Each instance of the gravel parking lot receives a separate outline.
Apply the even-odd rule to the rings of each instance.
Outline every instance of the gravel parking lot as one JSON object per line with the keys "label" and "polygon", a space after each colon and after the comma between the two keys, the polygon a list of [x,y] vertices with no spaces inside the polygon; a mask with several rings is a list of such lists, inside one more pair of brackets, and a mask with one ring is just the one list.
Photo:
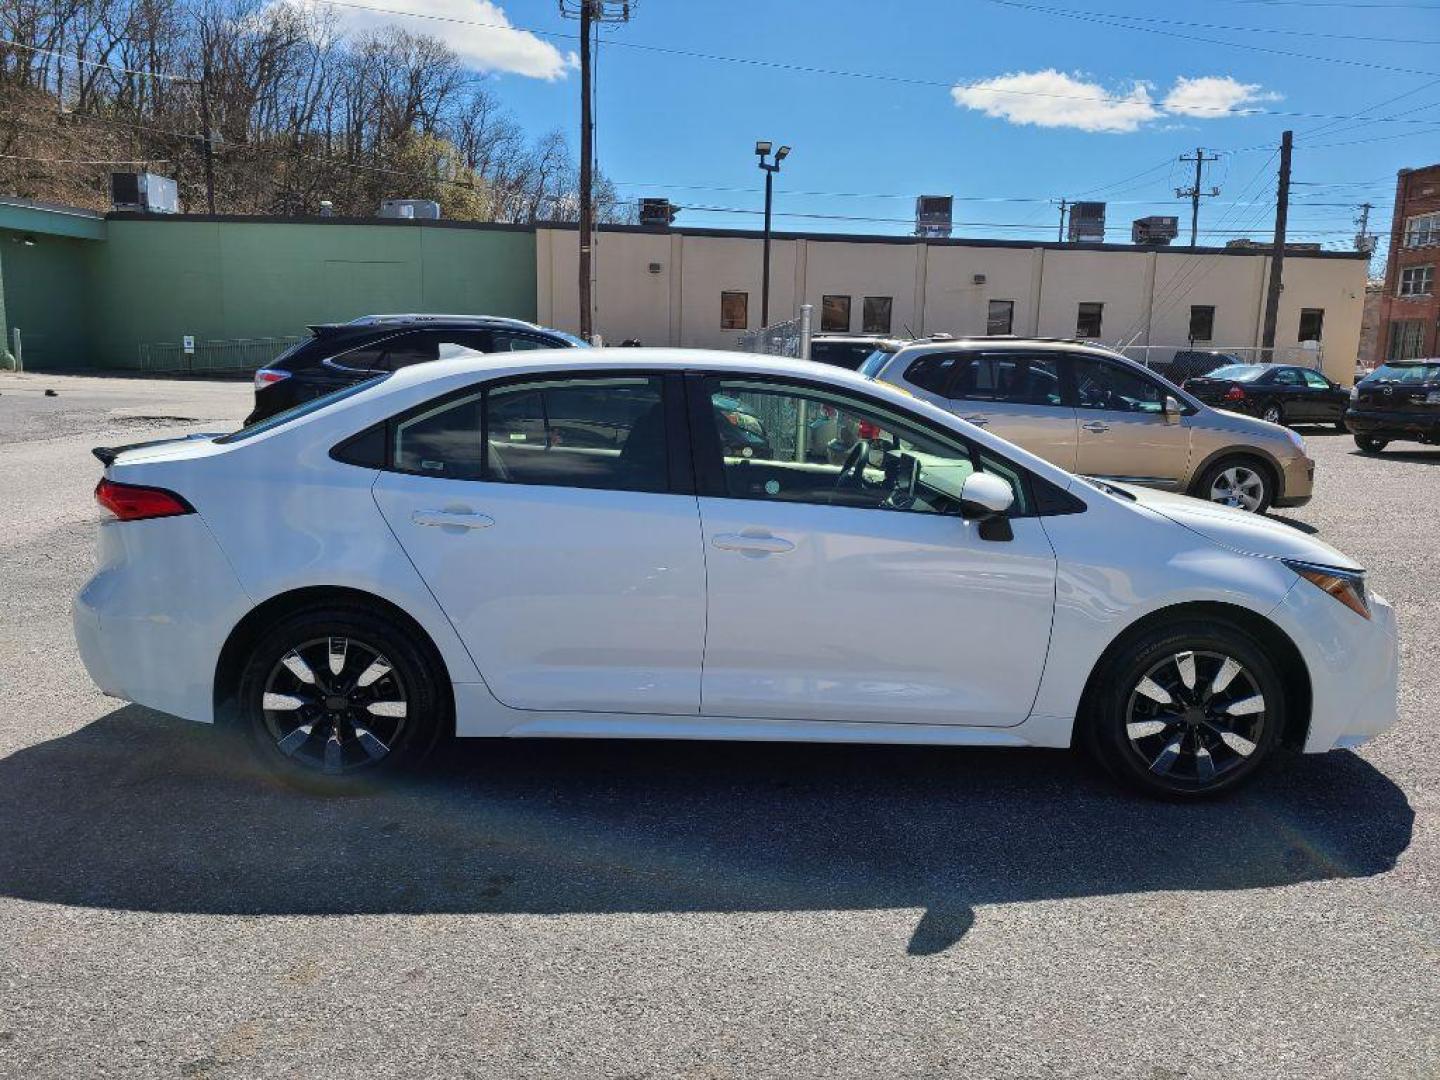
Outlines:
{"label": "gravel parking lot", "polygon": [[1130,798],[1065,753],[896,748],[535,742],[457,746],[423,782],[364,798],[324,799],[273,786],[211,731],[100,696],[87,679],[73,646],[68,605],[92,564],[96,444],[236,425],[250,403],[249,385],[0,375],[0,1075],[6,1077],[782,1077],[1433,1077],[1440,1073],[1440,748],[1432,727],[1440,698],[1439,451],[1404,445],[1378,459],[1358,457],[1348,435],[1306,433],[1318,466],[1315,502],[1284,517],[1356,556],[1398,610],[1404,646],[1400,726],[1361,751],[1290,760],[1238,797],[1212,806],[1174,807]]}

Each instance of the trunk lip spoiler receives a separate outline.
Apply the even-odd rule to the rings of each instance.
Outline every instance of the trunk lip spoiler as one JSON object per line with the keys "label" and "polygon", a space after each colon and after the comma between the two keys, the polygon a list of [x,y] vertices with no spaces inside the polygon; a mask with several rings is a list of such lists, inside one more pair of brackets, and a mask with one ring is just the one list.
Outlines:
{"label": "trunk lip spoiler", "polygon": [[215,439],[226,433],[195,433],[116,446],[98,446],[91,449],[92,455],[108,468],[118,457],[125,452],[173,443]]}

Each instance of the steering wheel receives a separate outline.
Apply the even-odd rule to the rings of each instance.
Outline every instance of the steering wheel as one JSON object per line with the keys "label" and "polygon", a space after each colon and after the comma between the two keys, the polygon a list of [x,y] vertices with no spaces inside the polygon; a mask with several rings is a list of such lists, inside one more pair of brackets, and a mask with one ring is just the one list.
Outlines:
{"label": "steering wheel", "polygon": [[835,481],[835,488],[858,487],[863,481],[863,471],[869,457],[870,442],[865,439],[858,439],[848,453]]}

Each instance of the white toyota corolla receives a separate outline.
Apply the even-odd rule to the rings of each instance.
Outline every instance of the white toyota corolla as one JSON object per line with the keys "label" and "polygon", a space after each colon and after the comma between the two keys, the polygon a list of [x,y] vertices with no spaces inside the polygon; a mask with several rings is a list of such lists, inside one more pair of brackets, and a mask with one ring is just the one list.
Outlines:
{"label": "white toyota corolla", "polygon": [[1397,639],[1391,606],[1365,589],[1363,570],[1340,552],[1283,524],[1189,498],[1080,479],[931,405],[839,369],[775,359],[693,351],[627,349],[531,353],[504,359],[466,354],[384,375],[231,434],[96,451],[107,466],[96,497],[114,516],[101,526],[99,569],[75,600],[76,634],[88,672],[105,692],[192,720],[240,726],[274,768],[337,786],[416,764],[442,736],[633,737],[1060,747],[1083,743],[1116,777],[1152,793],[1192,798],[1234,788],[1285,745],[1315,753],[1360,744],[1396,719]]}

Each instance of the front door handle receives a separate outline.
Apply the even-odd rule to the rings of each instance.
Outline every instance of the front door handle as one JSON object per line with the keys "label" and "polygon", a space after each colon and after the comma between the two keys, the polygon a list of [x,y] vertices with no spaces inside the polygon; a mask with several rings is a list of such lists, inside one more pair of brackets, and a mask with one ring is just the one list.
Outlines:
{"label": "front door handle", "polygon": [[767,533],[746,533],[735,534],[718,534],[711,539],[714,547],[724,550],[733,550],[748,554],[782,554],[793,550],[795,546],[793,542]]}
{"label": "front door handle", "polygon": [[1097,434],[1106,432],[1111,428],[1108,424],[1098,421],[1091,421],[1082,425],[1084,430]]}
{"label": "front door handle", "polygon": [[976,414],[962,417],[963,420],[974,425],[983,427],[990,422],[990,418],[982,414]]}
{"label": "front door handle", "polygon": [[488,528],[495,524],[494,519],[487,514],[465,510],[446,510],[430,509],[414,511],[411,516],[412,523],[419,526],[433,526],[464,530],[472,530]]}

